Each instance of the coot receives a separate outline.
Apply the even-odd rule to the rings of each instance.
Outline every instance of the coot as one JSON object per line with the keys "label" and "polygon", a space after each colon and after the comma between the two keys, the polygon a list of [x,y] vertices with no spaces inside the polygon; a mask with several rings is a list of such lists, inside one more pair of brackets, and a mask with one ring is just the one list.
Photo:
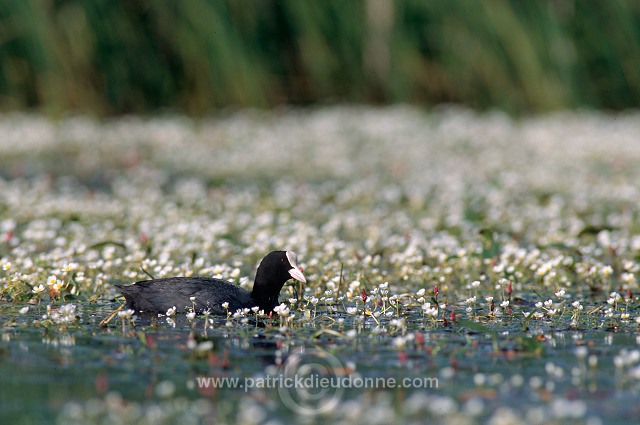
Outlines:
{"label": "coot", "polygon": [[[306,283],[305,277],[297,264],[297,255],[291,251],[272,251],[263,258],[258,267],[252,291],[249,292],[232,283],[219,279],[200,277],[175,277],[141,281],[128,286],[116,285],[125,297],[127,307],[137,312],[154,313],[165,313],[171,308],[176,307],[176,312],[185,312],[192,308],[198,313],[202,313],[208,310],[211,314],[226,315],[228,311],[232,313],[239,309],[250,308],[257,306],[267,314],[271,312],[278,304],[278,296],[285,282],[291,278]],[[228,303],[228,308],[223,308],[222,303]]]}

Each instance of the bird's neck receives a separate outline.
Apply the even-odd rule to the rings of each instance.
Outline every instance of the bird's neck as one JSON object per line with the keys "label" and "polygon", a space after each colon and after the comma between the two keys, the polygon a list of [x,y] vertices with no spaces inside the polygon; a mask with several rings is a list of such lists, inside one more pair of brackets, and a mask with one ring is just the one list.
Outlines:
{"label": "bird's neck", "polygon": [[279,292],[284,284],[284,282],[279,285],[269,281],[259,270],[256,276],[251,294],[251,297],[257,302],[259,307],[267,313],[273,309],[277,305]]}

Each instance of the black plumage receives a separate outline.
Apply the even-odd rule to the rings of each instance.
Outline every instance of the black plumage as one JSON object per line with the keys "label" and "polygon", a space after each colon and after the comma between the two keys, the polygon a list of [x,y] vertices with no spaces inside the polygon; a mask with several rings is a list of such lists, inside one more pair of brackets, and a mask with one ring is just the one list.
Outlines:
{"label": "black plumage", "polygon": [[[212,314],[225,315],[227,311],[232,313],[239,309],[250,308],[257,306],[267,314],[273,310],[278,304],[278,296],[285,282],[292,278],[302,282],[306,282],[304,275],[298,266],[296,254],[291,251],[273,251],[265,256],[258,267],[252,291],[249,292],[232,283],[218,279],[202,277],[175,277],[141,281],[131,285],[116,285],[125,297],[127,307],[137,312],[154,313],[165,313],[170,309],[176,306],[176,312],[186,312],[195,306],[195,313],[201,313],[208,311]],[[226,302],[229,304],[227,310],[221,305]]]}

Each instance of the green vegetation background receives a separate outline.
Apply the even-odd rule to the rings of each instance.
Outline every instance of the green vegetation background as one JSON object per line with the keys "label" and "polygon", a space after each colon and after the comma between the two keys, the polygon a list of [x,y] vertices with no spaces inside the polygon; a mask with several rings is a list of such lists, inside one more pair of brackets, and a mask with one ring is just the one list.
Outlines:
{"label": "green vegetation background", "polygon": [[512,0],[471,1],[461,0],[321,0],[183,0],[0,0],[0,111],[31,108],[55,114],[70,110],[96,114],[147,113],[166,109],[197,114],[228,106],[271,107],[286,104],[409,102],[424,105],[455,101],[476,108],[498,107],[514,113],[581,107],[616,109],[638,107],[640,96],[640,0],[558,0],[536,1]]}

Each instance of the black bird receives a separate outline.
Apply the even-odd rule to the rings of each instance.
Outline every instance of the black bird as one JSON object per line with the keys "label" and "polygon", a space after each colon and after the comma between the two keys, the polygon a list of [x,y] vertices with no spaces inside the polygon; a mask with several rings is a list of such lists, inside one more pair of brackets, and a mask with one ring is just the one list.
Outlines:
{"label": "black bird", "polygon": [[[272,251],[263,258],[258,267],[252,291],[249,292],[232,283],[219,279],[200,277],[175,277],[141,281],[131,285],[116,285],[125,297],[126,301],[126,307],[138,312],[153,313],[165,313],[170,309],[176,306],[176,312],[186,312],[192,308],[198,313],[210,312],[211,314],[224,315],[228,312],[232,313],[239,309],[258,307],[268,315],[278,304],[278,296],[285,282],[291,278],[306,283],[306,279],[297,264],[297,255],[291,251]],[[228,308],[223,308],[222,303],[228,303]]]}

